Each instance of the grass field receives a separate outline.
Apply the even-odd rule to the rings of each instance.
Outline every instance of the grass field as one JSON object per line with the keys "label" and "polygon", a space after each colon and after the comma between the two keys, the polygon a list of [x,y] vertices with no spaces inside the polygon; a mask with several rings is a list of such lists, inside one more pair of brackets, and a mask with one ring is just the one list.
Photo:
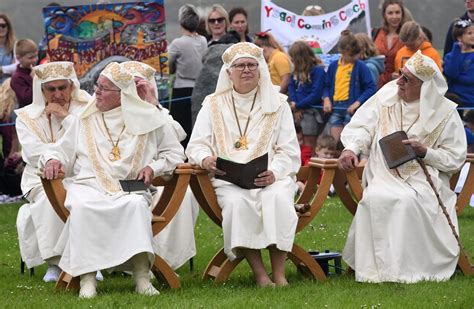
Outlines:
{"label": "grass field", "polygon": [[[225,285],[216,285],[201,280],[201,274],[208,261],[223,243],[221,230],[208,219],[204,213],[200,214],[196,228],[196,233],[198,253],[194,260],[194,272],[190,271],[188,263],[178,271],[182,280],[182,289],[173,290],[156,283],[161,292],[160,296],[150,298],[133,294],[134,285],[131,277],[113,276],[105,274],[105,280],[98,285],[98,297],[91,300],[80,300],[73,292],[55,292],[54,284],[41,282],[46,266],[37,267],[35,276],[31,277],[27,274],[21,275],[19,265],[20,260],[15,225],[15,218],[20,204],[0,205],[0,308],[7,308],[157,308],[211,308],[215,307],[250,308],[264,307],[269,308],[446,308],[474,308],[474,278],[469,278],[458,273],[449,281],[440,283],[428,282],[407,285],[403,284],[368,284],[356,283],[351,275],[335,275],[323,283],[312,281],[301,276],[291,262],[287,262],[287,270],[290,287],[258,289],[254,286],[249,267],[246,263],[241,263]],[[297,236],[297,242],[309,250],[321,250],[328,249],[341,252],[343,247],[352,216],[345,209],[337,198],[330,198],[312,224]],[[468,252],[474,255],[474,208],[468,208],[459,218],[462,239]]]}

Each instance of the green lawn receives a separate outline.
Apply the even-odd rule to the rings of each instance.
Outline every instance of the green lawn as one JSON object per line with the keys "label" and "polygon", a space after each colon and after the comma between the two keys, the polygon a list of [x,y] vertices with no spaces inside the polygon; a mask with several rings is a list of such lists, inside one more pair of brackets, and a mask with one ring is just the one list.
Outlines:
{"label": "green lawn", "polygon": [[[182,280],[182,289],[173,291],[157,283],[162,295],[152,298],[140,296],[133,293],[134,284],[130,277],[114,276],[106,275],[105,281],[98,284],[99,296],[91,300],[79,300],[76,294],[69,292],[56,292],[53,284],[46,284],[41,281],[45,271],[45,266],[36,268],[36,276],[20,275],[19,266],[20,259],[15,226],[15,220],[19,204],[0,205],[0,308],[69,308],[73,307],[88,308],[96,307],[105,308],[129,307],[146,308],[166,307],[179,308],[223,307],[250,308],[262,307],[283,308],[307,307],[326,308],[474,308],[474,279],[465,277],[458,272],[450,281],[441,283],[427,282],[409,285],[399,284],[369,284],[355,283],[353,278],[349,275],[334,276],[324,283],[314,282],[299,275],[291,263],[286,263],[290,287],[259,289],[255,288],[248,265],[242,262],[225,285],[214,285],[210,282],[203,282],[200,276],[208,261],[222,244],[222,233],[202,212],[199,217],[196,232],[198,254],[195,258],[195,272],[190,272],[188,263],[178,271]],[[352,217],[345,209],[337,198],[330,198],[311,226],[297,236],[297,242],[309,250],[325,250],[342,251],[347,231]],[[467,250],[474,255],[474,208],[467,208],[459,218],[462,239]]]}

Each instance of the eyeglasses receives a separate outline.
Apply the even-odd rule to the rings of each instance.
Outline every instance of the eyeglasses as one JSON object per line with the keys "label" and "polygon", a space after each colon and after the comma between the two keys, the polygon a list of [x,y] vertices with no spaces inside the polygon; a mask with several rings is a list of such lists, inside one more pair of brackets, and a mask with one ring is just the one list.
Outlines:
{"label": "eyeglasses", "polygon": [[69,85],[67,84],[63,85],[57,87],[49,86],[43,88],[44,90],[48,92],[53,93],[57,91],[59,91],[61,92],[67,89]]}
{"label": "eyeglasses", "polygon": [[244,71],[246,67],[250,71],[255,71],[258,67],[258,63],[240,63],[242,64],[237,64],[230,66],[233,68],[237,70],[238,71]]}
{"label": "eyeglasses", "polygon": [[0,23],[0,28],[6,28],[9,26],[5,23]]}
{"label": "eyeglasses", "polygon": [[208,21],[211,25],[212,24],[219,23],[219,24],[225,21],[225,18],[224,17],[220,17],[218,18],[209,18]]}
{"label": "eyeglasses", "polygon": [[104,92],[108,91],[111,92],[119,92],[122,90],[118,89],[109,89],[104,87],[104,86],[96,84],[95,86],[94,84],[94,91],[97,92],[97,91]]}
{"label": "eyeglasses", "polygon": [[408,83],[410,80],[410,78],[404,74],[402,70],[399,70],[399,73],[400,77],[398,77],[403,79],[405,83]]}

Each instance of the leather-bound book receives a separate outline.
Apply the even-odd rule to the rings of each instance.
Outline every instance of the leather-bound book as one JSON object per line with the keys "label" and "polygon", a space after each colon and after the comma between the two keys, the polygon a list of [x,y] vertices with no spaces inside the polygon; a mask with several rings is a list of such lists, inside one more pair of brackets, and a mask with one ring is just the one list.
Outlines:
{"label": "leather-bound book", "polygon": [[268,155],[266,152],[265,154],[252,160],[247,163],[243,164],[228,160],[218,157],[216,164],[216,167],[226,173],[225,175],[215,175],[215,178],[227,181],[233,183],[238,186],[245,189],[250,189],[261,188],[254,185],[254,181],[259,174],[267,170],[268,166]]}
{"label": "leather-bound book", "polygon": [[395,168],[409,161],[416,159],[417,155],[411,145],[403,144],[402,141],[408,139],[407,135],[405,131],[397,131],[393,133],[386,136],[379,140],[379,144],[388,166],[391,169]]}

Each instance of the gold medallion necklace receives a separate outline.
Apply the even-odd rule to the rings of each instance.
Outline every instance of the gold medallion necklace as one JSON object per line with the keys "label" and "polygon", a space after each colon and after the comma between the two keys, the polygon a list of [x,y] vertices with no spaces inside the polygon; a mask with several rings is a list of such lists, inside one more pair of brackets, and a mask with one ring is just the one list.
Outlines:
{"label": "gold medallion necklace", "polygon": [[112,149],[108,156],[109,160],[113,162],[121,159],[120,154],[120,150],[118,146],[118,144],[123,133],[125,128],[125,125],[123,125],[123,127],[118,137],[116,142],[114,142],[112,138],[108,128],[105,121],[104,115],[102,113],[102,118],[104,126],[108,135],[110,141],[112,145]]}
{"label": "gold medallion necklace", "polygon": [[231,95],[232,97],[232,101],[234,113],[238,127],[240,136],[238,140],[234,143],[234,147],[238,150],[247,150],[248,148],[248,144],[246,135],[249,124],[250,118],[251,113],[253,109],[255,103],[258,90],[257,90],[254,96],[250,111],[249,112],[249,116],[248,114],[246,125],[243,134],[242,133],[241,127],[238,118],[237,114],[233,95]]}

